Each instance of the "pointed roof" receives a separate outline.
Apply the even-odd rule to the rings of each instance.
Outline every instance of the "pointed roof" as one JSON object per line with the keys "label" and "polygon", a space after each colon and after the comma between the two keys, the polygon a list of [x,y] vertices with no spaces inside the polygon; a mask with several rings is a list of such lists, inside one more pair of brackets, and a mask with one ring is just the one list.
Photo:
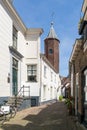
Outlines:
{"label": "pointed roof", "polygon": [[48,34],[47,39],[50,38],[57,39],[58,41],[58,38],[56,34],[53,26],[53,22],[51,22],[51,25],[50,30]]}

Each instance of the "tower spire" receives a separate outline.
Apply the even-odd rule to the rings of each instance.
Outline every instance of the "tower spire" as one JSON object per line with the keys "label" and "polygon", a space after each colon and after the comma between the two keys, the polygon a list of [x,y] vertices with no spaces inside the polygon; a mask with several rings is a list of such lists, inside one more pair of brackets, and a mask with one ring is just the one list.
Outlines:
{"label": "tower spire", "polygon": [[59,73],[59,44],[60,42],[56,34],[53,26],[54,24],[52,21],[51,24],[50,30],[48,34],[48,35],[44,41],[45,43],[45,53],[46,57],[52,65],[57,73]]}
{"label": "tower spire", "polygon": [[55,32],[54,27],[54,23],[52,21],[51,24],[50,30],[48,34],[47,39],[50,38],[52,38],[58,40],[58,38]]}

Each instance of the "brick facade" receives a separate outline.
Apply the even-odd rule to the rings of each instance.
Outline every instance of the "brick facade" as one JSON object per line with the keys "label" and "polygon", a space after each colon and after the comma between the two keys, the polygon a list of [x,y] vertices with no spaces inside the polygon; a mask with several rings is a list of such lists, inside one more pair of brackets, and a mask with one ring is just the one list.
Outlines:
{"label": "brick facade", "polygon": [[[45,54],[47,58],[54,67],[55,68],[57,73],[59,73],[59,41],[57,39],[49,38],[47,39],[45,39]],[[52,51],[52,53],[49,52],[50,48]]]}
{"label": "brick facade", "polygon": [[[77,48],[75,52],[74,51],[72,58],[70,59],[72,59],[70,64],[74,66],[73,75],[73,81],[70,82],[73,82],[73,91],[74,107],[75,111],[77,111],[77,116],[79,117],[79,121],[82,122],[84,121],[84,116],[85,112],[84,114],[85,109],[84,111],[85,97],[85,91],[84,93],[85,81],[86,79],[84,77],[84,72],[87,67],[87,51],[84,51],[84,40],[82,39],[78,39],[76,44],[78,43],[78,45],[74,48]],[[75,80],[77,80],[76,77],[77,73],[78,75],[78,81]],[[80,41],[80,46],[78,46],[79,44]]]}

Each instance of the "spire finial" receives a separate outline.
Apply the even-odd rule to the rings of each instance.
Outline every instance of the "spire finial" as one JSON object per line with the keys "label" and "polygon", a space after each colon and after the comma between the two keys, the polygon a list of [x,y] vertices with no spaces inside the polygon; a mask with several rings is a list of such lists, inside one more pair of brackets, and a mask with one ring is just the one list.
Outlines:
{"label": "spire finial", "polygon": [[54,12],[52,12],[51,17],[51,27],[53,27],[53,26],[54,22],[53,24],[54,18]]}
{"label": "spire finial", "polygon": [[52,22],[54,19],[54,12],[52,12],[51,16],[52,18]]}
{"label": "spire finial", "polygon": [[52,22],[51,22],[51,26],[52,28],[54,23]]}

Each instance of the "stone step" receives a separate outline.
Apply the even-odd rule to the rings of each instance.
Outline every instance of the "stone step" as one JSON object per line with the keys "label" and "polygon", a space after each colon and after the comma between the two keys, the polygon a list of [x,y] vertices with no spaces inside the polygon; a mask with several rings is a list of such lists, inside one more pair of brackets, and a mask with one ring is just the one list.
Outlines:
{"label": "stone step", "polygon": [[15,102],[16,103],[16,107],[19,108],[23,101],[23,97],[10,97],[7,103],[6,104],[6,105],[15,106]]}

